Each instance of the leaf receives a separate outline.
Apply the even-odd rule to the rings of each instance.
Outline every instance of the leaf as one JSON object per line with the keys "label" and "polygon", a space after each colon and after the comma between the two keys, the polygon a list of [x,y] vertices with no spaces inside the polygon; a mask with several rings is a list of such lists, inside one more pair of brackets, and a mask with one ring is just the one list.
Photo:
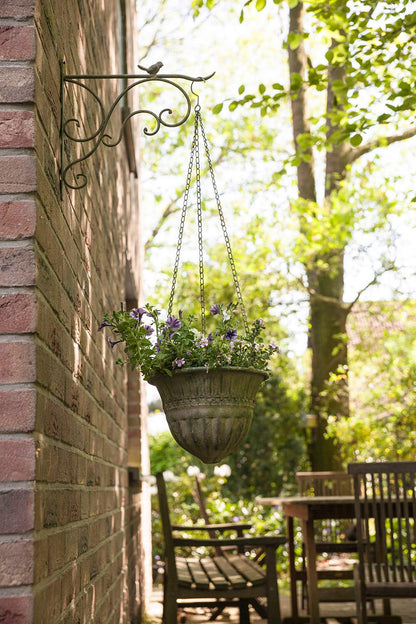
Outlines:
{"label": "leaf", "polygon": [[361,144],[363,139],[361,135],[359,134],[355,134],[350,138],[350,142],[352,146],[356,147]]}
{"label": "leaf", "polygon": [[229,107],[228,107],[230,111],[234,111],[237,107],[238,106],[238,102],[234,101],[232,101],[229,105]]}
{"label": "leaf", "polygon": [[241,95],[245,90],[245,85],[242,84],[242,86],[241,84],[238,90],[238,93]]}
{"label": "leaf", "polygon": [[288,44],[290,48],[290,49],[294,50],[298,48],[302,40],[302,36],[300,33],[294,32],[290,32],[288,36]]}
{"label": "leaf", "polygon": [[261,83],[258,88],[259,92],[263,95],[265,93],[266,89],[265,85],[262,83]]}
{"label": "leaf", "polygon": [[256,10],[259,11],[263,10],[265,8],[267,0],[256,0]]}
{"label": "leaf", "polygon": [[222,111],[223,107],[223,103],[219,103],[214,106],[212,110],[213,110],[213,114],[218,114]]}
{"label": "leaf", "polygon": [[378,123],[382,123],[386,121],[386,120],[390,118],[390,115],[387,113],[383,113],[385,114],[380,115],[377,117],[377,121]]}

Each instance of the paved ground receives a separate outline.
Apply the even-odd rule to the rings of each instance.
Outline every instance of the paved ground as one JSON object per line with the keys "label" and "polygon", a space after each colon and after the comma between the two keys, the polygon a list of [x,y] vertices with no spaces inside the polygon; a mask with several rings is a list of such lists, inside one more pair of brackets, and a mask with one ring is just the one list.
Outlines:
{"label": "paved ground", "polygon": [[[321,607],[322,622],[325,622],[325,615],[328,619],[326,624],[335,624],[335,619],[338,615],[342,624],[348,624],[350,617],[354,617],[355,607],[354,603],[345,603],[343,604],[322,604]],[[405,599],[401,600],[392,601],[392,609],[393,613],[401,616],[403,624],[416,624],[416,599]],[[156,624],[161,623],[162,611],[162,601],[163,593],[161,588],[157,587],[153,592],[152,601],[149,611],[150,620]],[[210,611],[201,609],[186,609],[186,617],[180,618],[179,624],[202,624],[209,621]],[[227,623],[232,624],[238,624],[238,609],[225,609],[223,614],[215,620],[219,624]],[[290,617],[290,608],[289,595],[281,590],[280,598],[282,618]],[[252,624],[266,624],[265,620],[260,619],[254,611],[250,611],[250,616]],[[306,615],[303,611],[300,615]],[[377,609],[378,614],[381,611]]]}

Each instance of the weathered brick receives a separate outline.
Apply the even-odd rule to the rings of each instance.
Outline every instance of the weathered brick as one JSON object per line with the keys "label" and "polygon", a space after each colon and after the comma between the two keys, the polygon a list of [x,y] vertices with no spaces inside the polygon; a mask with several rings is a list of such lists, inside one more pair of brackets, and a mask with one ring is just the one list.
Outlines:
{"label": "weathered brick", "polygon": [[33,68],[27,67],[20,67],[0,66],[0,102],[5,103],[25,103],[34,101],[34,93],[35,81]]}
{"label": "weathered brick", "polygon": [[[35,156],[29,155],[20,155],[16,156],[4,156],[0,157],[0,192],[7,193],[24,193],[36,190],[36,161]],[[1,83],[0,88],[1,91]]]}
{"label": "weathered brick", "polygon": [[2,512],[0,515],[0,533],[5,534],[15,534],[22,533],[34,529],[34,494],[33,490],[19,489],[12,489],[5,491],[0,491],[0,508]]}
{"label": "weathered brick", "polygon": [[35,56],[35,31],[33,26],[24,26],[4,25],[0,27],[0,60],[34,60]]}
{"label": "weathered brick", "polygon": [[0,622],[3,624],[27,624],[32,621],[33,611],[33,596],[28,596],[21,595],[17,596],[0,596]]}
{"label": "weathered brick", "polygon": [[33,544],[32,540],[19,540],[19,541],[0,543],[0,586],[12,586],[27,585],[31,583],[33,579]]}
{"label": "weathered brick", "polygon": [[7,384],[15,383],[34,382],[36,379],[36,352],[34,342],[27,340],[15,340],[6,342],[0,342],[0,383]]}
{"label": "weathered brick", "polygon": [[34,479],[35,473],[35,443],[34,439],[0,439],[0,480],[9,482],[18,481],[29,481]]}
{"label": "weathered brick", "polygon": [[20,19],[27,18],[33,16],[34,10],[35,0],[2,0],[0,4],[0,18],[9,18]]}
{"label": "weathered brick", "polygon": [[11,110],[13,111],[0,111],[0,148],[27,148],[34,147],[34,113],[30,111]]}
{"label": "weathered brick", "polygon": [[26,293],[12,293],[0,294],[0,333],[8,334],[9,333],[30,333],[36,331],[36,298],[35,293]]}
{"label": "weathered brick", "polygon": [[0,432],[27,432],[33,430],[35,423],[36,399],[36,392],[35,388],[24,388],[20,389],[10,389],[4,390],[0,389]]}
{"label": "weathered brick", "polygon": [[14,246],[8,247],[0,248],[0,286],[30,286],[35,284],[35,258],[33,248],[28,246]]}
{"label": "weathered brick", "polygon": [[29,238],[34,235],[36,227],[36,203],[32,200],[18,200],[14,201],[0,201],[0,239],[18,239]]}
{"label": "weathered brick", "polygon": [[53,534],[48,537],[48,562],[49,574],[54,572],[60,568],[62,568],[65,562],[65,536],[62,532]]}

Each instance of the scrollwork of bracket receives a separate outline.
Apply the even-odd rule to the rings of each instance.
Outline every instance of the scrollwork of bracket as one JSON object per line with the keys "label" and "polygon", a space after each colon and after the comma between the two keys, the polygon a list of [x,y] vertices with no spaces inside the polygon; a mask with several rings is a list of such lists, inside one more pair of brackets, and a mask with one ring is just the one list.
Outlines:
{"label": "scrollwork of bracket", "polygon": [[[191,100],[185,89],[175,80],[184,80],[192,83],[205,81],[213,76],[215,72],[205,77],[192,77],[180,74],[134,75],[119,74],[109,75],[62,75],[61,94],[62,99],[61,142],[61,182],[71,189],[79,190],[87,185],[87,176],[81,172],[72,174],[77,183],[72,183],[67,179],[72,169],[93,155],[101,144],[109,148],[117,146],[122,140],[125,127],[132,117],[143,114],[148,115],[155,120],[155,127],[152,131],[145,127],[142,132],[148,136],[155,136],[162,126],[169,127],[177,127],[185,123],[189,117],[191,110]],[[125,117],[121,125],[119,134],[115,139],[108,133],[107,129],[114,112],[129,91],[149,82],[161,82],[172,86],[178,90],[184,97],[186,108],[185,112],[178,121],[169,121],[165,116],[173,113],[172,109],[164,108],[158,113],[148,109],[142,109],[134,110]],[[100,121],[97,129],[91,134],[87,136],[75,136],[71,128],[74,127],[78,129],[82,127],[81,121],[75,117],[65,118],[65,109],[64,105],[65,89],[71,84],[80,87],[93,97],[98,107]],[[119,79],[135,81],[122,89],[106,112],[103,103],[95,91],[83,82],[88,79],[98,80]],[[92,147],[80,157],[64,165],[64,139],[77,143],[93,143]]]}

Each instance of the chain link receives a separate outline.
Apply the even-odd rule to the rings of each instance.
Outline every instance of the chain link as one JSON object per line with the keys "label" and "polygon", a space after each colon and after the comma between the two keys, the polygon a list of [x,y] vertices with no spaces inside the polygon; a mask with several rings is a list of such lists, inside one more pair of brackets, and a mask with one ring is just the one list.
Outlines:
{"label": "chain link", "polygon": [[206,324],[205,319],[205,296],[203,250],[202,213],[201,181],[200,170],[199,137],[199,128],[200,128],[209,169],[219,216],[224,238],[238,303],[241,312],[246,333],[249,329],[247,317],[232,251],[223,213],[206,136],[200,113],[200,107],[198,103],[195,110],[194,134],[193,138],[184,194],[183,208],[181,214],[179,233],[168,308],[168,314],[172,315],[173,302],[177,279],[184,228],[192,177],[193,163],[195,158],[196,173],[197,211],[198,235],[199,263],[199,278],[202,333],[205,335]]}

